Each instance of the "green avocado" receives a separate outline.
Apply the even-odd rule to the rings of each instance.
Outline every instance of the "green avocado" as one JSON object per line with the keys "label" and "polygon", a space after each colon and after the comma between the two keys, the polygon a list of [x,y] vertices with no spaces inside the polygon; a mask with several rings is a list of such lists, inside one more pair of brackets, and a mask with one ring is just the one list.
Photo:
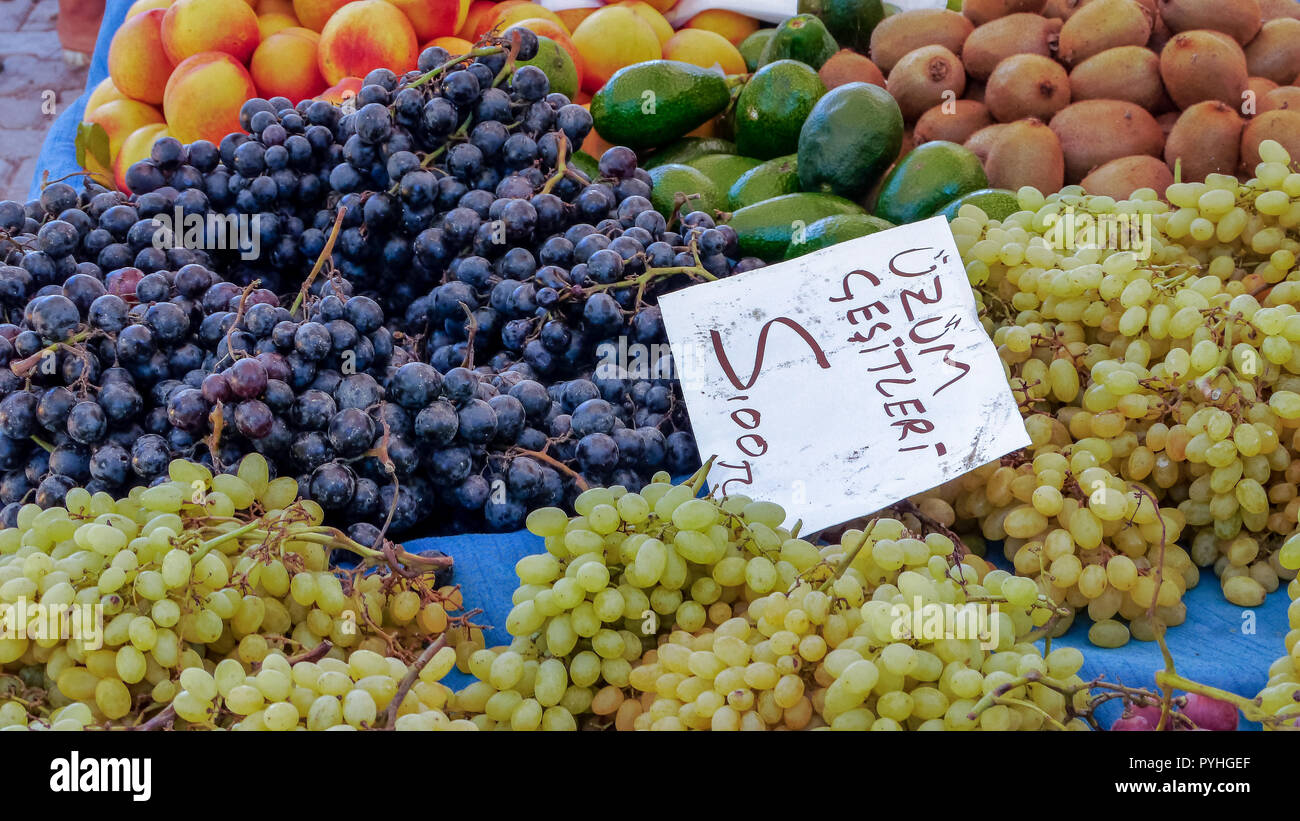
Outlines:
{"label": "green avocado", "polygon": [[783,59],[790,59],[805,63],[817,70],[840,48],[821,20],[810,14],[798,14],[784,21],[777,27],[761,53],[758,67]]}
{"label": "green avocado", "polygon": [[670,163],[684,164],[696,158],[711,154],[736,154],[736,145],[728,140],[710,137],[685,137],[664,146],[648,157],[644,162],[640,163],[640,167],[648,171],[658,166]]}
{"label": "green avocado", "polygon": [[962,195],[952,200],[937,211],[935,215],[943,215],[950,221],[956,217],[961,207],[968,204],[978,207],[991,219],[1001,221],[1022,210],[1015,193],[1004,189],[983,188]]}
{"label": "green avocado", "polygon": [[826,217],[810,225],[799,235],[794,236],[784,255],[787,260],[849,240],[854,239],[894,227],[892,223],[875,216],[860,214],[845,214]]}
{"label": "green avocado", "polygon": [[874,214],[895,224],[914,222],[930,216],[957,197],[988,186],[988,181],[978,157],[971,151],[955,143],[938,140],[924,143],[906,154],[885,177],[877,197]]}
{"label": "green avocado", "polygon": [[730,102],[730,90],[724,75],[680,61],[654,60],[627,66],[616,72],[602,88],[592,96],[590,111],[596,132],[609,143],[639,149],[661,146],[683,136],[723,111]]}
{"label": "green avocado", "polygon": [[670,163],[658,166],[649,172],[652,182],[651,203],[654,208],[666,217],[670,217],[677,205],[676,194],[700,195],[683,206],[682,213],[699,210],[708,213],[718,209],[723,200],[716,185],[703,172],[686,165]]}
{"label": "green avocado", "polygon": [[813,14],[823,22],[829,32],[842,47],[851,48],[863,54],[868,54],[872,31],[886,15],[881,0],[798,0],[798,13]]}
{"label": "green avocado", "polygon": [[780,196],[741,208],[732,213],[727,222],[737,233],[741,254],[748,256],[756,256],[769,262],[782,259],[796,231],[806,230],[807,226],[825,217],[836,215],[866,213],[859,205],[843,198],[829,194],[803,192]]}
{"label": "green avocado", "polygon": [[904,122],[899,106],[885,89],[867,83],[853,82],[831,89],[817,102],[801,129],[798,144],[798,168],[801,187],[806,191],[833,193],[849,199],[857,199],[868,193],[893,162],[902,146]]}
{"label": "green avocado", "polygon": [[738,151],[747,156],[768,159],[797,151],[799,135],[804,123],[817,101],[827,92],[816,71],[807,65],[793,60],[778,60],[761,67],[746,84],[737,101],[735,123],[735,139]]}
{"label": "green avocado", "polygon": [[764,162],[742,175],[728,190],[728,207],[735,210],[783,195],[799,192],[799,182],[797,168],[797,155],[791,154]]}

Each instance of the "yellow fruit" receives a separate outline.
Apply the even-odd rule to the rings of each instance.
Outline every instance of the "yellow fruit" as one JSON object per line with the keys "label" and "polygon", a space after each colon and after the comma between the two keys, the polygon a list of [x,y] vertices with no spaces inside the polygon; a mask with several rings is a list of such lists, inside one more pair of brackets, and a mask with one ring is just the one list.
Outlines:
{"label": "yellow fruit", "polygon": [[663,58],[687,63],[707,68],[718,66],[727,74],[742,74],[748,71],[744,59],[735,46],[723,36],[714,32],[702,29],[682,29],[664,44]]}
{"label": "yellow fruit", "polygon": [[597,11],[584,20],[573,33],[573,41],[583,57],[584,67],[583,89],[594,93],[620,68],[644,61],[660,59],[662,55],[661,42],[651,25],[635,12],[624,6],[608,6]]}
{"label": "yellow fruit", "polygon": [[695,16],[686,24],[686,28],[712,31],[726,38],[734,45],[739,45],[742,41],[759,28],[758,20],[729,10],[707,10]]}

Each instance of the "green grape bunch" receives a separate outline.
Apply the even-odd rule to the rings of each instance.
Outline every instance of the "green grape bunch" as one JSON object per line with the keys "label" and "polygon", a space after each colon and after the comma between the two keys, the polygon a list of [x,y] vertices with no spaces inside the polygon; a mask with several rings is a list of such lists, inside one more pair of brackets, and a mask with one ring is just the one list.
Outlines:
{"label": "green grape bunch", "polygon": [[[1283,539],[1296,531],[1300,505],[1300,299],[1300,174],[1281,145],[1266,140],[1252,180],[1212,174],[1202,183],[1175,182],[1163,194],[1141,188],[1124,201],[1088,195],[1076,185],[1047,196],[1029,187],[1017,192],[1022,210],[996,222],[969,205],[950,223],[982,312],[1033,444],[1008,463],[983,467],[951,499],[957,528],[985,539],[1005,539],[1007,557],[1058,603],[1088,609],[1095,620],[1125,619],[1134,637],[1154,638],[1153,620],[1176,625],[1185,617],[1181,594],[1196,583],[1201,569],[1213,569],[1229,602],[1254,607],[1296,573],[1276,558]],[[1064,240],[1060,228],[1067,214],[1074,224],[1128,226],[1128,233],[1081,232]],[[1127,641],[1118,621],[1099,633],[1110,643]]]}
{"label": "green grape bunch", "polygon": [[[454,666],[459,643],[482,643],[481,631],[469,625],[458,589],[437,582],[450,559],[410,555],[390,543],[379,549],[358,544],[323,523],[323,510],[313,501],[300,499],[293,478],[270,478],[266,459],[256,453],[243,458],[234,473],[213,475],[205,466],[182,460],[171,462],[169,480],[118,499],[77,488],[68,492],[65,507],[23,506],[14,527],[0,531],[0,613],[33,612],[34,620],[0,637],[0,730],[165,727],[204,729],[474,729],[441,712],[452,692],[438,681]],[[92,609],[98,620],[93,631],[51,631],[36,622],[47,613],[76,606]],[[362,560],[354,571],[331,570],[329,560],[333,549],[351,550]]]}

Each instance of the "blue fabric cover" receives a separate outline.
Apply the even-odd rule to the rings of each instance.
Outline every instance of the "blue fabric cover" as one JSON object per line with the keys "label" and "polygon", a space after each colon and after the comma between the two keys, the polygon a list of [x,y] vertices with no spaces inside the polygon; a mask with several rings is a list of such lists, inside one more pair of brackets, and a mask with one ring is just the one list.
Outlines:
{"label": "blue fabric cover", "polygon": [[[75,141],[77,126],[82,120],[87,96],[104,78],[108,77],[107,56],[113,33],[121,26],[132,0],[107,0],[105,13],[88,73],[86,91],[72,103],[63,102],[63,109],[48,133],[37,162],[36,170],[28,198],[36,198],[40,192],[40,182],[45,171],[49,172],[48,178],[54,180],[82,170],[76,161]],[[69,180],[72,184],[77,185],[77,180]]]}

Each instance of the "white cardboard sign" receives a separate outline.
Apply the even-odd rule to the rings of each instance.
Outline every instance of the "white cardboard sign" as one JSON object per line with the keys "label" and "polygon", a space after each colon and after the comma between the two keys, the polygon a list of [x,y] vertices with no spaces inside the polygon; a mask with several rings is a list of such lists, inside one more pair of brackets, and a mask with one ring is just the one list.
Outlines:
{"label": "white cardboard sign", "polygon": [[936,217],[842,243],[789,261],[662,296],[659,301],[700,454],[717,456],[708,480],[713,487],[779,503],[810,532],[846,522],[933,487],[1030,443],[994,346],[981,326],[959,252],[945,218]]}

